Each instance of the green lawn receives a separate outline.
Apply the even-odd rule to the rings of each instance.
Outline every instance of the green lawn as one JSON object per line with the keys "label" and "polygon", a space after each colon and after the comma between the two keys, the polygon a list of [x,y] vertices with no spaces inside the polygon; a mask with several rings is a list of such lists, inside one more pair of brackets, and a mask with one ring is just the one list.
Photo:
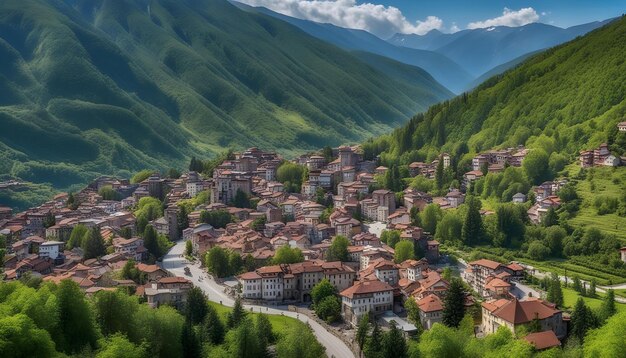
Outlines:
{"label": "green lawn", "polygon": [[[579,293],[574,290],[570,288],[563,288],[564,302],[564,306],[567,310],[571,310],[575,305],[579,297],[581,297]],[[603,300],[604,294],[598,292],[597,298],[583,297],[586,305],[591,308],[595,310],[600,308],[602,304]],[[626,311],[626,304],[616,303],[617,312]]]}
{"label": "green lawn", "polygon": [[[282,332],[289,330],[297,330],[305,328],[305,324],[298,320],[290,317],[285,316],[273,315],[267,315],[269,320],[272,325],[274,331],[279,334]],[[209,300],[209,305],[213,307],[221,317],[223,322],[226,323],[228,313],[232,311],[232,308],[210,301]],[[258,312],[251,315],[255,316],[259,314]]]}

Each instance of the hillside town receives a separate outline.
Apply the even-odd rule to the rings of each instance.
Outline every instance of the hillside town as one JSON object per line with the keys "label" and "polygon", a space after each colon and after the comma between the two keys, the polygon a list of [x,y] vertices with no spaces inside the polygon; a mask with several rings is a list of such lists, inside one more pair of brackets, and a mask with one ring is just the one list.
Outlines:
{"label": "hillside town", "polygon": [[[318,284],[330,284],[340,302],[340,314],[346,325],[356,328],[363,316],[380,321],[383,326],[395,321],[408,336],[442,322],[446,296],[451,285],[450,269],[457,271],[465,286],[462,292],[462,306],[482,317],[475,330],[482,336],[495,333],[501,325],[515,332],[518,327],[537,321],[540,328],[527,339],[542,342],[541,349],[558,346],[567,335],[569,316],[543,297],[534,295],[524,284],[527,274],[525,267],[515,262],[506,264],[486,259],[459,264],[440,252],[440,245],[430,232],[415,224],[413,214],[434,203],[443,211],[461,206],[472,182],[489,173],[498,173],[508,166],[520,166],[529,150],[522,147],[484,152],[475,156],[461,186],[437,197],[408,187],[399,195],[376,184],[391,170],[364,159],[360,147],[341,146],[325,153],[304,155],[289,163],[275,153],[253,148],[232,155],[217,165],[210,176],[192,170],[176,177],[162,176],[157,172],[148,172],[139,182],[111,177],[99,177],[78,193],[62,193],[40,206],[17,213],[6,207],[0,208],[0,233],[5,238],[4,281],[36,276],[56,284],[66,279],[76,282],[87,296],[102,290],[125,289],[139,297],[151,307],[166,305],[182,308],[193,283],[187,278],[171,274],[158,260],[175,241],[186,242],[186,256],[199,258],[203,266],[213,250],[222,250],[242,264],[225,275],[234,274],[239,285],[224,290],[250,303],[274,306],[294,305],[304,307],[313,303],[313,292]],[[563,179],[533,186],[534,203],[527,212],[529,221],[538,224],[550,209],[561,205],[557,193],[568,181]],[[450,154],[443,153],[431,163],[413,162],[408,166],[410,177],[435,178],[437,170],[450,167]],[[603,146],[592,152],[581,152],[581,166],[614,165],[619,161],[607,154]],[[293,183],[278,178],[284,164],[302,169],[300,190],[293,193]],[[409,321],[407,301],[413,301],[418,309],[419,321]],[[515,193],[511,202],[521,204],[527,201],[526,193]],[[295,253],[301,257],[281,262],[278,256]],[[399,254],[399,242],[407,243],[410,252]],[[100,250],[93,254],[92,240],[102,241]],[[72,238],[79,229],[85,231],[83,240]],[[489,210],[483,210],[480,215],[493,215]],[[166,245],[160,250],[155,240]],[[222,276],[212,273],[218,282]],[[145,204],[152,200],[158,205]]]}

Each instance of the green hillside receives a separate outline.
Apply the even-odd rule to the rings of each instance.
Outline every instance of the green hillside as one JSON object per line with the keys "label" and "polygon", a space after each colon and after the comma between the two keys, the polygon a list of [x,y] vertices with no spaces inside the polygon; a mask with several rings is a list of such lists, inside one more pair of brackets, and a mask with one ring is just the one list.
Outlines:
{"label": "green hillside", "polygon": [[410,115],[452,95],[430,76],[404,64],[391,74],[389,61],[362,61],[354,55],[309,36],[295,27],[265,15],[245,13],[223,0],[8,0],[0,2],[0,172],[37,183],[47,182],[60,189],[81,183],[100,173],[124,175],[142,168],[183,167],[191,155],[206,157],[227,147],[257,146],[290,154],[322,146],[360,140],[373,134],[380,134],[402,124]]}
{"label": "green hillside", "polygon": [[457,173],[466,169],[474,153],[492,148],[516,146],[521,144],[544,149],[548,154],[574,160],[581,149],[593,149],[603,142],[608,142],[616,154],[623,155],[626,148],[623,134],[618,134],[616,124],[626,119],[626,18],[622,17],[614,22],[587,35],[532,57],[514,69],[491,78],[471,92],[433,106],[425,113],[414,116],[408,124],[389,135],[365,143],[366,152],[371,156],[382,152],[381,157],[384,163],[407,163],[418,160],[432,160],[442,151],[450,152],[461,165]]}

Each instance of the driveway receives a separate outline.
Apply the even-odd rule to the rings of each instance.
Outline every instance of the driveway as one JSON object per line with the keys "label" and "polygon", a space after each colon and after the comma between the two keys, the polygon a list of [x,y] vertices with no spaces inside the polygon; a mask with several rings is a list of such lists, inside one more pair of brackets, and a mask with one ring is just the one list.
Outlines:
{"label": "driveway", "polygon": [[[160,266],[175,276],[184,277],[192,281],[194,285],[200,287],[208,297],[209,300],[215,302],[231,307],[234,305],[234,299],[224,292],[224,287],[215,282],[198,264],[191,264],[184,258],[185,242],[180,240],[164,257]],[[278,306],[274,308],[270,308],[265,306],[249,305],[243,305],[247,310],[251,309],[256,312],[262,312],[266,314],[278,315],[282,314],[299,320],[310,325],[317,339],[326,349],[326,353],[329,357],[342,358],[354,358],[354,355],[348,346],[341,340],[328,331],[320,324],[304,315],[300,315],[295,312],[288,311],[286,306]],[[185,265],[190,268],[191,276],[186,276],[184,272]]]}

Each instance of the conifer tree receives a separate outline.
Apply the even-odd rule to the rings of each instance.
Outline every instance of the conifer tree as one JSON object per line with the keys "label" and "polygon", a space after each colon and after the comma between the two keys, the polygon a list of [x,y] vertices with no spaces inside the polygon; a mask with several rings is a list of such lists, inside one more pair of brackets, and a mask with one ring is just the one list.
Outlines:
{"label": "conifer tree", "polygon": [[446,326],[455,328],[458,327],[465,314],[465,307],[464,303],[465,299],[465,295],[462,283],[459,279],[453,279],[450,283],[449,288],[444,298],[443,306],[442,323]]}
{"label": "conifer tree", "polygon": [[235,328],[245,319],[246,313],[241,302],[241,298],[236,298],[235,303],[232,311],[228,315],[227,324],[228,328]]}
{"label": "conifer tree", "polygon": [[464,243],[471,246],[480,242],[484,237],[484,228],[480,212],[481,204],[480,199],[470,195],[465,202],[467,206],[467,211],[462,228],[462,238]]}
{"label": "conifer tree", "polygon": [[225,329],[224,325],[220,319],[218,314],[214,308],[210,306],[207,306],[207,311],[202,327],[203,339],[209,342],[214,345],[219,345],[224,341],[225,333]]}

